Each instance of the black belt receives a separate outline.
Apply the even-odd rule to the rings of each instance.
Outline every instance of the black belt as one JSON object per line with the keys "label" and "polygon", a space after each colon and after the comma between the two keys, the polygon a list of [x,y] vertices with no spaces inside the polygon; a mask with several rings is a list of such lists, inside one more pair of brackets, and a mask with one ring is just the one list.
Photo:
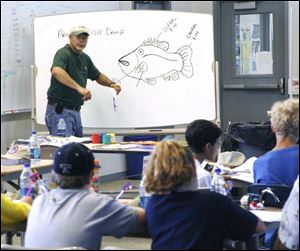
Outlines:
{"label": "black belt", "polygon": [[62,112],[63,109],[73,110],[79,112],[81,108],[81,106],[71,106],[60,104],[56,102],[48,100],[48,104],[51,105],[56,106],[57,109],[58,107],[58,111],[60,107]]}

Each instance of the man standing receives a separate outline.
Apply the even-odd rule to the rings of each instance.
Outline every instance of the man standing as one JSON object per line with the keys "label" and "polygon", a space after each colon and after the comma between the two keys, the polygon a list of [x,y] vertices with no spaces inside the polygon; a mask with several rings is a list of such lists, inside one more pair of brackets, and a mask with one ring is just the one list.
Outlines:
{"label": "man standing", "polygon": [[108,87],[113,88],[117,94],[121,91],[121,87],[112,81],[95,67],[90,57],[82,51],[86,47],[89,36],[89,32],[87,28],[83,26],[78,26],[72,28],[69,34],[70,43],[57,51],[55,55],[51,69],[52,74],[50,87],[47,92],[48,100],[47,108],[45,117],[46,125],[50,134],[56,136],[58,131],[57,128],[58,122],[61,117],[63,118],[66,124],[66,129],[65,136],[69,136],[73,135],[79,137],[83,137],[82,121],[81,123],[80,109],[84,101],[91,99],[92,95],[90,90],[86,88],[88,78],[92,80],[96,80],[98,84]]}

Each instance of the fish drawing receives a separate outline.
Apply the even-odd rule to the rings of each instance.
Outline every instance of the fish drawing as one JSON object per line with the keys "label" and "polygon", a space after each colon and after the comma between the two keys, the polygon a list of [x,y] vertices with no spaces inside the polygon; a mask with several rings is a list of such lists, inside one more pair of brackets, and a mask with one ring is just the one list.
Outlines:
{"label": "fish drawing", "polygon": [[143,44],[131,52],[124,56],[119,59],[119,64],[123,72],[128,76],[145,82],[152,85],[156,84],[157,78],[161,78],[166,81],[179,79],[180,74],[187,78],[191,78],[193,75],[193,67],[191,61],[192,53],[192,49],[188,46],[183,46],[175,52],[169,52],[169,43],[165,41],[161,41],[150,39],[143,42]]}

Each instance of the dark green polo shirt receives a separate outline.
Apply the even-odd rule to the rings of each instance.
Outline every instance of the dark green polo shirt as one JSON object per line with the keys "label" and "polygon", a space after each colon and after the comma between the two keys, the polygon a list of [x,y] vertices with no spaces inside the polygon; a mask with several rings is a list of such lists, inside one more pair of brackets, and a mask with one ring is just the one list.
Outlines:
{"label": "dark green polo shirt", "polygon": [[[78,54],[72,51],[72,50],[68,44],[57,51],[53,60],[52,67],[59,67],[65,70],[70,76],[73,79],[82,87],[86,87],[87,83],[87,79],[95,80],[99,77],[100,73],[98,69],[94,65],[91,59],[88,55],[84,53]],[[81,106],[83,103],[82,95],[81,95],[75,90],[71,88],[66,86],[60,82],[52,76],[51,79],[51,84],[48,90],[47,94],[50,101],[60,103],[58,104],[69,106]]]}

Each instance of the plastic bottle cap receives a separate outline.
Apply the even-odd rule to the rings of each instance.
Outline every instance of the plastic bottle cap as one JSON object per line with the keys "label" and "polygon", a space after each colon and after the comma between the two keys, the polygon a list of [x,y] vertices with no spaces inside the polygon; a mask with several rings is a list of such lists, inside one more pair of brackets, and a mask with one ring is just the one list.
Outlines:
{"label": "plastic bottle cap", "polygon": [[30,163],[29,162],[25,162],[24,165],[25,168],[29,168],[30,167]]}
{"label": "plastic bottle cap", "polygon": [[214,170],[216,174],[221,174],[221,169],[219,168],[217,168]]}

